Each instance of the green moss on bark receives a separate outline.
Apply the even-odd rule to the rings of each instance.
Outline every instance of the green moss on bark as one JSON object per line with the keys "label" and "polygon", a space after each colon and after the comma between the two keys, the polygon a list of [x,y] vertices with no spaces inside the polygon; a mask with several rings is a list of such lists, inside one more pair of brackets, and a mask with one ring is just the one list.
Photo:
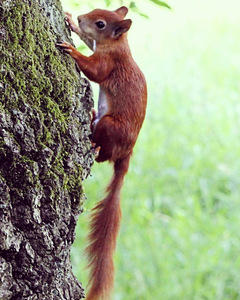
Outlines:
{"label": "green moss on bark", "polygon": [[[81,299],[83,295],[82,289],[72,274],[69,259],[69,250],[73,241],[76,222],[84,199],[82,181],[89,174],[93,159],[90,149],[91,145],[88,137],[90,133],[90,111],[92,106],[91,91],[88,83],[84,79],[80,79],[73,60],[56,47],[57,40],[67,39],[60,2],[56,0],[41,0],[37,1],[23,0],[3,0],[0,4],[0,13],[3,17],[0,21],[0,55],[3,59],[0,69],[0,186],[1,190],[0,205],[6,208],[0,212],[0,228],[9,228],[7,235],[0,229],[0,256],[4,257],[4,262],[14,274],[14,278],[9,274],[9,290],[3,292],[13,299],[30,299],[35,296],[44,299]],[[53,295],[53,289],[58,293]]]}

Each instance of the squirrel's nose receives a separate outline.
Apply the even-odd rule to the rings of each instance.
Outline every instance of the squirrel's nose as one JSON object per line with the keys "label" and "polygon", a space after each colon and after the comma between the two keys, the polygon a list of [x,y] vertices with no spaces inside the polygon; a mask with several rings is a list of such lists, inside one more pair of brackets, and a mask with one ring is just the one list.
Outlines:
{"label": "squirrel's nose", "polygon": [[81,16],[77,16],[79,17],[77,18],[79,23],[81,22]]}

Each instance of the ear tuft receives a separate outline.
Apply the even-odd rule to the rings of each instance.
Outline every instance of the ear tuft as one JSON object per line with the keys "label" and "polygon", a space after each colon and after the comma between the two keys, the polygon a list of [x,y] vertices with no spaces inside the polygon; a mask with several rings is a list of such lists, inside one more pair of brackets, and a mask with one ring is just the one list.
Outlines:
{"label": "ear tuft", "polygon": [[123,18],[127,15],[128,12],[128,8],[125,6],[123,6],[114,11],[119,15],[119,16]]}

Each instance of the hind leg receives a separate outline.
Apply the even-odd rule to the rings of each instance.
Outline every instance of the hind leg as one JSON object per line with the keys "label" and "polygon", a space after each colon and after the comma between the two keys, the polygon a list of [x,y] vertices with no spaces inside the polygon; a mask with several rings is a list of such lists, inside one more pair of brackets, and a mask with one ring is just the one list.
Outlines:
{"label": "hind leg", "polygon": [[93,132],[92,137],[92,141],[95,145],[95,147],[100,147],[99,155],[96,159],[97,162],[110,161],[114,162],[118,159],[120,159],[129,155],[129,151],[132,149],[133,145],[131,141],[129,140],[129,136],[127,136],[126,124],[124,124],[120,121],[112,116],[106,115],[101,118],[96,125]]}
{"label": "hind leg", "polygon": [[[90,139],[92,146],[91,150],[95,157],[96,160],[99,155],[100,149],[101,147],[96,145],[96,143],[92,141],[92,135],[91,133]],[[93,132],[94,128],[94,123],[97,117],[97,113],[95,109],[92,109],[92,114],[91,118],[90,127],[91,132]]]}
{"label": "hind leg", "polygon": [[110,116],[103,116],[94,127],[92,135],[92,144],[93,144],[95,148],[100,146],[99,154],[98,152],[98,156],[96,159],[97,162],[102,162],[107,160],[111,160],[114,141],[113,134],[114,134],[114,130],[112,130],[114,126],[114,122]]}

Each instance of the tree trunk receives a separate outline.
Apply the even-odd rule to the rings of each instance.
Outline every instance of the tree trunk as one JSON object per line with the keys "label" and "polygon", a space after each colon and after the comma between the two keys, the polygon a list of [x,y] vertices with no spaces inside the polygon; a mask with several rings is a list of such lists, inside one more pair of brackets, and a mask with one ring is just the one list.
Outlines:
{"label": "tree trunk", "polygon": [[84,200],[82,181],[89,174],[93,159],[89,138],[90,111],[92,107],[92,93],[88,82],[80,77],[73,60],[55,46],[57,41],[68,40],[69,34],[65,28],[63,11],[59,0],[0,0],[0,165],[0,300],[19,299],[80,299],[84,297],[84,292],[80,284],[73,275],[69,256],[74,237],[75,226]]}

